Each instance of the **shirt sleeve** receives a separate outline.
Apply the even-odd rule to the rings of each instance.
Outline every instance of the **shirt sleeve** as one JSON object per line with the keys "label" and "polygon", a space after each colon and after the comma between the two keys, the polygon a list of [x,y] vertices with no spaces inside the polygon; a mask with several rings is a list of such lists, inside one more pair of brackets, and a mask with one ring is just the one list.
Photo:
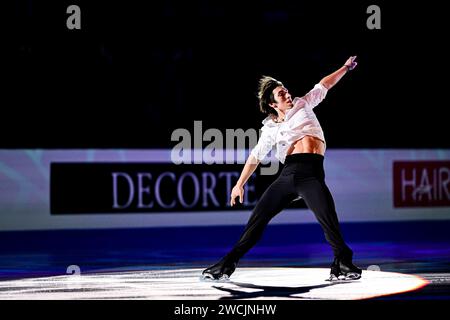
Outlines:
{"label": "shirt sleeve", "polygon": [[262,161],[265,157],[272,149],[275,143],[274,139],[271,136],[269,130],[263,127],[261,135],[256,146],[252,149],[250,154],[254,156],[258,161]]}
{"label": "shirt sleeve", "polygon": [[328,91],[321,83],[317,83],[312,90],[307,93],[302,99],[304,99],[309,107],[312,108],[316,107],[325,97]]}

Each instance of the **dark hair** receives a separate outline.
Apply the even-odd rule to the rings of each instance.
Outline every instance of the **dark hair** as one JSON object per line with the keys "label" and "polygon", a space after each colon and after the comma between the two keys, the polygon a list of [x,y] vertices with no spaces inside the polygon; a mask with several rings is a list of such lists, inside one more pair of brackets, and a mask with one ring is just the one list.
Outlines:
{"label": "dark hair", "polygon": [[263,76],[259,81],[258,93],[258,97],[259,101],[260,111],[266,114],[273,115],[277,116],[277,112],[270,106],[270,103],[274,103],[276,102],[273,95],[273,90],[279,86],[284,86],[281,82],[269,76]]}

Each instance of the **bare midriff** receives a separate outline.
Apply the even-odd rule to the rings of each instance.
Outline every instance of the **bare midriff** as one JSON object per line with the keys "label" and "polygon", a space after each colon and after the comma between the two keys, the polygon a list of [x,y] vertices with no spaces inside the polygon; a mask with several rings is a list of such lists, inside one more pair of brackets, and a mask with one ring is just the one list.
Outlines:
{"label": "bare midriff", "polygon": [[325,151],[325,146],[324,142],[320,139],[312,136],[306,135],[292,144],[290,148],[288,149],[287,154],[287,155],[299,153],[311,153],[324,155]]}

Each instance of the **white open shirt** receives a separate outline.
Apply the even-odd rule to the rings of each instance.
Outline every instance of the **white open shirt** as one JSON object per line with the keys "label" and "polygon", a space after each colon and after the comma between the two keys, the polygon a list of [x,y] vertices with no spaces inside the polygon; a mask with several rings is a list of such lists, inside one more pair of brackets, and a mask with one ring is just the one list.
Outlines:
{"label": "white open shirt", "polygon": [[274,122],[270,116],[269,116],[262,121],[263,125],[261,129],[261,135],[256,146],[252,149],[251,154],[260,161],[270,152],[276,144],[276,150],[275,157],[282,163],[284,163],[288,149],[293,143],[306,135],[316,137],[323,141],[326,148],[326,143],[322,129],[318,120],[313,110],[326,96],[327,90],[322,84],[319,83],[303,97],[296,97],[293,101],[293,107],[286,112],[284,121],[280,123]]}

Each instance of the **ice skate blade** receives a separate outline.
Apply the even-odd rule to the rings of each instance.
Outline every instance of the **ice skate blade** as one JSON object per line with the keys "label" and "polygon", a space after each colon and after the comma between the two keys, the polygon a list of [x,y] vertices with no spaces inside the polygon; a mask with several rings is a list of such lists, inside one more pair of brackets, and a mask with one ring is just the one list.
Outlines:
{"label": "ice skate blade", "polygon": [[346,280],[357,280],[361,278],[361,274],[357,273],[347,273],[346,278],[345,276]]}
{"label": "ice skate blade", "polygon": [[223,275],[219,278],[214,278],[214,276],[210,274],[206,273],[200,276],[200,279],[201,281],[218,283],[219,282],[229,282],[229,276],[225,274],[226,275]]}
{"label": "ice skate blade", "polygon": [[330,277],[324,281],[337,282],[345,282],[357,280],[361,278],[361,275],[357,273],[349,273],[345,276],[346,275],[339,275],[337,278],[336,275],[330,275]]}

